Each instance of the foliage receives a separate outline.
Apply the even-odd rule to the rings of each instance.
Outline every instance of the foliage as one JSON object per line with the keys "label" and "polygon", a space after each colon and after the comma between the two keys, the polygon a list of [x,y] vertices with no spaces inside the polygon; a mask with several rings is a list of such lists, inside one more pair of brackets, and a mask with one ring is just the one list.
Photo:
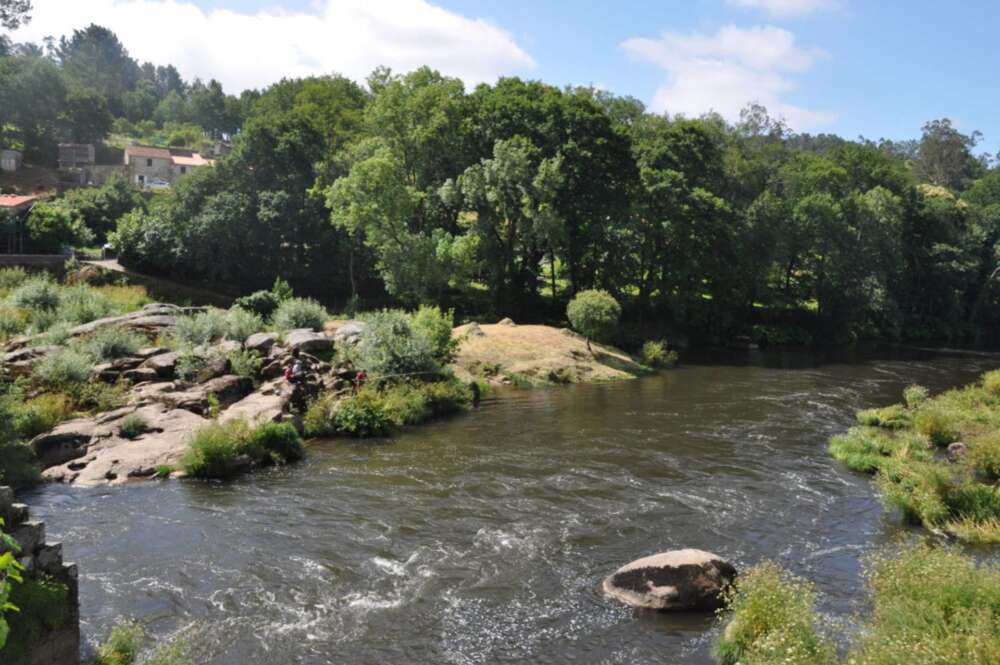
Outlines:
{"label": "foliage", "polygon": [[395,378],[435,374],[441,370],[435,358],[435,349],[427,338],[414,329],[409,316],[400,311],[385,310],[372,313],[365,317],[366,326],[362,332],[356,349],[359,365],[372,375],[372,379]]}
{"label": "foliage", "polygon": [[251,312],[256,314],[264,319],[270,318],[274,311],[278,306],[279,302],[275,295],[269,290],[259,290],[246,296],[236,299],[234,303],[234,307],[245,311]]}
{"label": "foliage", "polygon": [[640,358],[643,364],[649,367],[658,368],[670,368],[677,364],[678,356],[676,351],[668,350],[666,341],[659,341],[649,340],[643,343],[640,353]]}
{"label": "foliage", "polygon": [[59,307],[61,300],[61,294],[58,285],[47,277],[37,277],[21,282],[13,291],[8,298],[8,302],[12,305],[30,310],[45,310],[52,311]]}
{"label": "foliage", "polygon": [[240,457],[245,456],[249,465],[265,465],[295,461],[303,456],[303,447],[297,433],[290,425],[269,423],[254,426],[243,420],[233,420],[225,423],[213,422],[200,428],[194,433],[182,463],[184,470],[193,477],[223,479],[231,477],[241,470]]}
{"label": "foliage", "polygon": [[246,350],[237,350],[230,353],[228,357],[230,364],[232,373],[241,376],[253,378],[257,377],[263,364],[264,359],[258,354],[252,351]]}
{"label": "foliage", "polygon": [[20,609],[10,601],[11,591],[13,584],[24,582],[21,573],[23,569],[22,565],[17,561],[16,556],[19,552],[19,548],[16,542],[3,531],[4,521],[1,517],[0,520],[0,549],[7,550],[0,557],[0,651],[4,650],[9,634],[9,625],[5,615],[9,612],[15,612]]}
{"label": "foliage", "polygon": [[178,319],[174,333],[178,340],[184,345],[191,347],[205,346],[226,336],[230,329],[230,320],[225,313],[212,309],[207,311],[184,317]]}
{"label": "foliage", "polygon": [[915,430],[928,437],[934,445],[945,446],[957,440],[957,433],[954,420],[950,414],[943,410],[931,406],[919,409],[914,417],[913,423]]}
{"label": "foliage", "polygon": [[129,439],[135,439],[149,430],[149,425],[146,419],[140,413],[134,412],[124,417],[119,426],[119,435],[124,438]]}
{"label": "foliage", "polygon": [[131,621],[119,622],[113,627],[104,643],[100,647],[95,665],[132,665],[135,661],[145,637],[145,632],[139,624]]}
{"label": "foliage", "polygon": [[381,437],[389,434],[393,426],[392,419],[387,411],[385,401],[374,388],[366,388],[353,395],[339,399],[332,395],[326,395],[316,400],[309,408],[304,419],[304,426],[307,435],[313,437],[333,436],[337,435],[359,438]]}
{"label": "foliage", "polygon": [[906,406],[911,409],[915,409],[924,403],[929,398],[929,392],[925,387],[918,385],[909,385],[904,391],[903,395]]}
{"label": "foliage", "polygon": [[9,639],[4,652],[5,662],[20,663],[25,662],[30,648],[35,645],[45,632],[65,626],[70,614],[70,599],[67,585],[41,572],[33,571],[24,573],[22,582],[13,587],[10,596],[11,603],[17,607],[19,611],[9,616],[10,632]]}
{"label": "foliage", "polygon": [[740,576],[739,584],[727,592],[729,612],[726,616],[729,620],[716,646],[717,654],[722,665],[769,665],[775,663],[786,663],[798,665],[824,665],[834,663],[834,651],[832,646],[817,633],[817,619],[814,614],[815,592],[808,581],[791,575],[773,562],[765,562],[755,566]]}
{"label": "foliage", "polygon": [[567,307],[567,315],[573,328],[582,334],[587,338],[589,348],[590,340],[603,341],[608,341],[616,332],[621,313],[621,308],[615,299],[605,291],[590,290],[579,292]]}
{"label": "foliage", "polygon": [[426,382],[406,382],[386,388],[382,394],[385,411],[394,423],[399,426],[420,424],[431,420],[463,411],[472,403],[471,388],[452,378],[444,381]]}
{"label": "foliage", "polygon": [[411,315],[411,324],[415,333],[423,337],[430,343],[435,359],[443,364],[451,362],[457,352],[459,342],[453,338],[452,331],[454,327],[454,311],[442,312],[438,306],[422,306]]}
{"label": "foliage", "polygon": [[28,280],[29,276],[28,272],[22,267],[17,266],[13,267],[8,267],[0,269],[0,292],[7,292],[16,288]]}
{"label": "foliage", "polygon": [[329,317],[325,309],[313,299],[290,298],[280,302],[273,315],[272,320],[274,328],[283,331],[305,328],[315,330],[321,330]]}
{"label": "foliage", "polygon": [[227,338],[243,343],[252,335],[264,329],[264,322],[261,316],[254,312],[235,306],[226,313],[227,332],[226,333]]}
{"label": "foliage", "polygon": [[33,370],[34,376],[46,385],[54,387],[62,387],[68,384],[86,382],[92,372],[93,363],[91,357],[84,353],[70,348],[64,348],[47,355],[36,364]]}
{"label": "foliage", "polygon": [[92,244],[94,238],[93,233],[78,219],[65,209],[46,203],[36,203],[32,209],[25,224],[25,230],[32,247],[37,253],[59,253],[67,246]]}
{"label": "foliage", "polygon": [[61,422],[67,420],[73,413],[72,404],[66,395],[54,393],[40,395],[25,401],[18,401],[16,406],[12,407],[15,431],[18,437],[27,440],[52,429]]}
{"label": "foliage", "polygon": [[902,405],[897,405],[899,404],[877,409],[870,409],[861,411],[856,414],[856,419],[859,424],[865,426],[886,428],[887,429],[901,429],[910,426],[912,418],[910,412]]}
{"label": "foliage", "polygon": [[116,326],[107,326],[100,329],[87,339],[83,345],[89,355],[99,362],[105,362],[133,354],[141,348],[146,342],[145,338],[120,327]]}

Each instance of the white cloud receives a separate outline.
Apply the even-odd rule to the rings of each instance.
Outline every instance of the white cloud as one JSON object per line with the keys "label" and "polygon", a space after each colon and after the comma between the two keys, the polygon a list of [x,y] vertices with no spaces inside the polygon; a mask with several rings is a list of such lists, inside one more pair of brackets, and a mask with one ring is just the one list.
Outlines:
{"label": "white cloud", "polygon": [[730,120],[738,119],[740,110],[753,101],[766,106],[772,114],[784,118],[793,129],[804,130],[833,122],[837,114],[789,104],[781,98],[796,88],[794,75],[808,72],[817,59],[827,56],[823,50],[798,47],[793,33],[771,26],[744,28],[725,26],[712,35],[698,33],[684,34],[666,32],[658,39],[632,38],[623,42],[622,48],[634,58],[649,62],[663,69],[668,75],[668,80],[656,91],[651,104],[652,110],[695,116],[714,110]]}
{"label": "white cloud", "polygon": [[225,10],[204,11],[187,0],[34,0],[33,21],[13,35],[16,41],[39,41],[46,35],[61,36],[94,22],[113,30],[134,58],[159,64],[174,64],[186,78],[218,78],[229,92],[264,86],[283,78],[336,72],[361,80],[378,65],[388,65],[396,71],[408,71],[425,64],[462,79],[469,85],[493,81],[501,75],[534,68],[535,62],[506,31],[485,20],[467,18],[420,0],[319,0],[313,12],[293,12],[276,9],[247,13]]}
{"label": "white cloud", "polygon": [[840,6],[836,0],[726,0],[729,5],[746,9],[762,10],[774,18],[796,18],[819,12],[834,10]]}

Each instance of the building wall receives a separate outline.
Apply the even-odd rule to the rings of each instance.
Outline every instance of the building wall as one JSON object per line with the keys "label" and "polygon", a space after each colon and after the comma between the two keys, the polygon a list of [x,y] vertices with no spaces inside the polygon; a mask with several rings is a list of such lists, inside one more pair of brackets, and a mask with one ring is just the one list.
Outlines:
{"label": "building wall", "polygon": [[143,176],[145,182],[147,183],[154,178],[158,178],[166,181],[171,184],[175,184],[176,178],[173,165],[169,159],[139,157],[130,155],[128,166],[130,183],[139,184],[139,176]]}

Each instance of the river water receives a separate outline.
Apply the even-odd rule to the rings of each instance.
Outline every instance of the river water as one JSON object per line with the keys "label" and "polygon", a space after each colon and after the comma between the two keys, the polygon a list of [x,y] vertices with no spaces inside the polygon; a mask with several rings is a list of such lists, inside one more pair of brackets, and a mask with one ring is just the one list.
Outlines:
{"label": "river water", "polygon": [[709,663],[717,627],[711,619],[679,615],[637,615],[600,595],[601,578],[630,560],[663,550],[692,547],[715,551],[741,568],[771,558],[816,581],[828,626],[846,626],[863,603],[862,556],[901,533],[897,517],[883,513],[867,478],[847,471],[825,456],[826,439],[850,426],[855,409],[898,401],[902,388],[916,381],[936,391],[963,383],[1000,364],[998,355],[918,352],[826,359],[803,353],[748,352],[696,362],[652,378],[614,384],[507,393],[467,415],[380,442],[328,441],[311,445],[307,462],[250,476],[232,483],[158,482],[113,489],[77,490],[52,485],[26,496],[34,512],[80,566],[83,630],[92,644],[121,616],[137,618],[159,637],[183,632],[204,665],[486,663]]}

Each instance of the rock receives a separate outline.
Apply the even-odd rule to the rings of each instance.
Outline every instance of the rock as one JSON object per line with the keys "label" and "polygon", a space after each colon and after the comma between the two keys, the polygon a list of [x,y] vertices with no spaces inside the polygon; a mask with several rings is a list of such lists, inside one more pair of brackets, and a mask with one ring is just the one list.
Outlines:
{"label": "rock", "polygon": [[209,397],[214,397],[220,407],[225,407],[238,401],[251,392],[253,388],[252,380],[247,377],[232,375],[226,375],[209,380],[203,384],[191,386],[183,390],[161,392],[150,398],[171,408],[186,410],[201,415],[207,414],[210,409]]}
{"label": "rock", "polygon": [[141,359],[146,360],[155,356],[162,355],[170,352],[170,349],[163,347],[148,347],[138,350],[133,356]]}
{"label": "rock", "polygon": [[16,542],[20,545],[20,554],[23,556],[31,556],[45,543],[45,524],[40,521],[27,521],[10,534]]}
{"label": "rock", "polygon": [[280,359],[276,359],[263,366],[260,372],[261,376],[265,379],[274,379],[282,376],[285,368],[285,362]]}
{"label": "rock", "polygon": [[127,370],[122,374],[122,378],[134,384],[150,381],[155,381],[158,377],[157,371],[155,369],[147,367],[141,367],[135,369]]}
{"label": "rock", "polygon": [[206,358],[202,366],[197,372],[193,380],[196,383],[204,383],[216,378],[227,374],[230,370],[230,363],[227,357],[223,355],[213,354]]}
{"label": "rock", "polygon": [[285,408],[291,398],[291,390],[285,389],[287,384],[282,380],[276,380],[264,384],[255,392],[237,402],[221,414],[220,421],[225,422],[237,419],[242,419],[252,422],[274,422],[279,421]]}
{"label": "rock", "polygon": [[332,350],[334,346],[334,340],[321,333],[317,333],[311,330],[305,329],[298,329],[287,332],[284,337],[284,342],[286,346],[295,351],[314,353],[320,353]]}
{"label": "rock", "polygon": [[223,340],[214,347],[223,354],[228,355],[234,352],[242,350],[242,345],[238,342],[234,340]]}
{"label": "rock", "polygon": [[363,321],[350,321],[336,328],[333,334],[334,341],[338,344],[345,344],[350,346],[354,346],[359,342],[366,325]]}
{"label": "rock", "polygon": [[629,563],[604,580],[603,589],[606,594],[634,608],[661,610],[688,610],[713,611],[721,607],[723,602],[722,594],[724,587],[736,577],[736,569],[715,554],[695,549],[683,549],[652,555]]}
{"label": "rock", "polygon": [[469,337],[483,337],[487,334],[481,329],[480,325],[476,322],[472,322],[468,327],[465,334]]}
{"label": "rock", "polygon": [[953,442],[948,446],[946,455],[949,462],[952,463],[956,463],[962,459],[967,453],[967,445],[962,442]]}
{"label": "rock", "polygon": [[265,333],[256,333],[247,338],[244,344],[245,348],[249,350],[254,351],[262,355],[266,355],[279,339],[277,335],[272,333]]}
{"label": "rock", "polygon": [[177,361],[180,359],[180,353],[176,352],[168,352],[170,353],[160,354],[150,357],[139,366],[153,369],[159,378],[172,378],[175,374]]}
{"label": "rock", "polygon": [[93,419],[83,418],[69,421],[62,423],[49,432],[39,435],[32,440],[30,444],[36,456],[43,467],[51,467],[81,457],[86,454],[87,446],[96,438],[104,438],[112,435],[113,431],[110,425],[98,422]]}
{"label": "rock", "polygon": [[514,327],[515,326],[516,326],[515,322],[510,318],[505,318],[501,320],[500,320],[497,325]]}
{"label": "rock", "polygon": [[4,365],[8,364],[21,363],[29,361],[35,361],[45,356],[58,351],[61,347],[53,345],[43,345],[24,348],[4,354],[1,360]]}
{"label": "rock", "polygon": [[234,375],[225,375],[210,380],[201,386],[206,394],[215,396],[221,405],[229,405],[239,401],[253,390],[253,381],[249,377]]}

